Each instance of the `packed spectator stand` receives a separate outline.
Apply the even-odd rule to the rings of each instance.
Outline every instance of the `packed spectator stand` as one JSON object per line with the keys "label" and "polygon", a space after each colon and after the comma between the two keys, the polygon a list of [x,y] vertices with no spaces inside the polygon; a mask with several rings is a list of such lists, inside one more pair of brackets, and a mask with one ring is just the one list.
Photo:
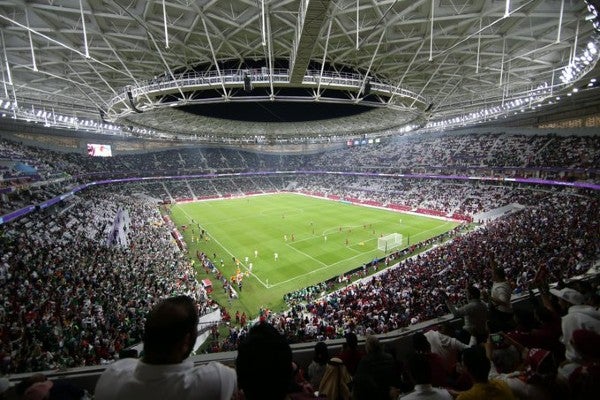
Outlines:
{"label": "packed spectator stand", "polygon": [[[326,285],[303,289],[289,299],[290,310],[262,315],[292,342],[323,341],[344,337],[349,331],[361,335],[386,333],[449,313],[439,296],[445,292],[453,303],[464,301],[467,282],[489,289],[492,284],[490,271],[495,265],[505,270],[518,295],[536,287],[540,269],[544,269],[548,281],[563,281],[584,273],[599,259],[598,192],[553,186],[534,186],[514,183],[405,178],[360,175],[346,176],[301,171],[340,171],[459,174],[560,179],[597,183],[600,160],[600,139],[596,136],[521,136],[498,134],[409,138],[369,147],[354,147],[313,155],[269,155],[229,149],[181,149],[149,154],[117,156],[108,161],[71,153],[51,152],[1,141],[0,154],[3,164],[1,215],[63,194],[80,184],[110,177],[211,174],[216,175],[104,185],[76,193],[54,207],[35,212],[2,226],[0,270],[1,292],[0,318],[3,374],[107,363],[118,356],[119,351],[141,341],[143,316],[160,298],[177,293],[193,296],[202,314],[216,307],[197,282],[189,260],[172,241],[169,223],[158,213],[157,202],[278,191],[315,192],[403,205],[413,210],[421,208],[473,216],[515,202],[526,208],[488,223],[469,233],[458,228],[451,240],[396,265],[392,253],[388,269],[329,294]],[[105,246],[111,223],[119,209],[127,209],[130,216],[129,247]],[[228,337],[212,343],[213,350],[234,350],[248,327],[233,325]],[[221,172],[264,172],[289,171],[284,174],[217,176]],[[16,163],[34,166],[37,174],[25,174],[14,169]]]}
{"label": "packed spectator stand", "polygon": [[[0,277],[2,284],[2,336],[3,372],[35,371],[104,363],[114,358],[122,350],[141,341],[144,314],[155,302],[166,294],[180,293],[191,296],[198,301],[199,312],[204,313],[210,310],[211,304],[196,278],[188,258],[173,243],[168,227],[153,204],[125,196],[95,190],[75,198],[59,212],[25,217],[3,229]],[[112,220],[120,207],[126,207],[131,218],[128,246],[107,246],[106,242]]]}

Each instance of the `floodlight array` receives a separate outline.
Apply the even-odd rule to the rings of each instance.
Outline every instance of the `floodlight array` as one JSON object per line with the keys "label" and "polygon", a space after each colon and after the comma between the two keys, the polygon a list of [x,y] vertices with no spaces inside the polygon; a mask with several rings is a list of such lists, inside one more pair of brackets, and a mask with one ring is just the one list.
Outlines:
{"label": "floodlight array", "polygon": [[598,41],[597,39],[588,43],[584,51],[580,55],[573,57],[573,59],[563,70],[561,74],[560,79],[564,84],[568,84],[579,79],[594,66],[597,61],[599,56],[598,51]]}

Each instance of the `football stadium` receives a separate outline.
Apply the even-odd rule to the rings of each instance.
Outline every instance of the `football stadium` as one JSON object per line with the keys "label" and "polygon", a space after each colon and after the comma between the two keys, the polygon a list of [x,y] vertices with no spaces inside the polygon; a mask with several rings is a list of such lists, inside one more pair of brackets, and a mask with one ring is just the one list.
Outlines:
{"label": "football stadium", "polygon": [[55,0],[17,0],[0,3],[0,389],[1,399],[411,399],[416,398],[593,399],[600,390],[600,89],[600,2],[593,0]]}

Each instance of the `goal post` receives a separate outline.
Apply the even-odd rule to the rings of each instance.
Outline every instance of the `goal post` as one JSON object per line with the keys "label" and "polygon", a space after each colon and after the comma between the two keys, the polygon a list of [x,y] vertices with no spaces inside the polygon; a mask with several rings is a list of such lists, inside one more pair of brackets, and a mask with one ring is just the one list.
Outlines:
{"label": "goal post", "polygon": [[394,233],[378,238],[378,250],[386,252],[402,245],[403,241],[403,235],[398,233]]}

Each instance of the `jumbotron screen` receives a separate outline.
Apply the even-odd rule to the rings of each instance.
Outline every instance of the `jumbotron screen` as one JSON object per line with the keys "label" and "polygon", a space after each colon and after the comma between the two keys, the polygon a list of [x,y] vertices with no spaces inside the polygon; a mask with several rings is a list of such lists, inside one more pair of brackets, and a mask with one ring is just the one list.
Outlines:
{"label": "jumbotron screen", "polygon": [[107,157],[111,157],[112,155],[111,147],[110,145],[100,144],[87,144],[87,152],[89,156]]}

